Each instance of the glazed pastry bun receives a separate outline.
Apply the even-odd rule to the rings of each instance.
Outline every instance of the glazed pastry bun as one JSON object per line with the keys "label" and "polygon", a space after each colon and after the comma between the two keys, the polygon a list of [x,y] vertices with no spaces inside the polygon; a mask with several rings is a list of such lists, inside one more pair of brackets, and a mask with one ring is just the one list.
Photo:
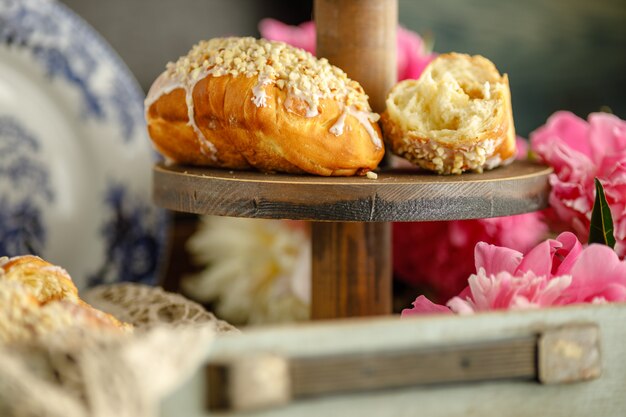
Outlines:
{"label": "glazed pastry bun", "polygon": [[386,101],[386,109],[381,119],[386,144],[391,151],[422,168],[442,174],[459,174],[465,171],[481,172],[511,162],[516,156],[515,136],[508,77],[500,74],[492,62],[483,57],[454,53],[440,55],[428,65],[418,80],[405,80],[397,84],[390,92]]}
{"label": "glazed pastry bun", "polygon": [[78,301],[78,291],[67,271],[61,267],[51,264],[37,256],[29,255],[24,255],[11,258],[3,258],[3,262],[0,266],[2,274],[0,279],[4,280],[17,281],[25,285],[38,302],[42,304],[57,300],[63,300]]}
{"label": "glazed pastry bun", "polygon": [[179,163],[236,169],[254,168],[266,172],[308,173],[326,176],[362,175],[377,167],[385,152],[377,123],[379,116],[371,111],[366,94],[357,82],[349,79],[342,70],[329,64],[326,59],[317,59],[308,52],[282,43],[259,39],[230,37],[200,42],[175,63],[169,63],[166,70],[156,79],[145,100],[148,131],[157,150],[169,160]]}
{"label": "glazed pastry bun", "polygon": [[39,337],[61,332],[91,330],[113,334],[127,333],[131,330],[131,326],[118,320],[111,315],[93,308],[78,297],[78,292],[68,273],[61,267],[51,264],[36,256],[26,255],[12,258],[0,258],[0,343],[26,342]]}

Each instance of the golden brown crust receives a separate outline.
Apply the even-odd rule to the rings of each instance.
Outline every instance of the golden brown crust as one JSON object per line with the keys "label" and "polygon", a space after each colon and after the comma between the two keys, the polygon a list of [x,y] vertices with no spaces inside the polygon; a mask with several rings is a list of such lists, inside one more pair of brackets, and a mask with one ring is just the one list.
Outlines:
{"label": "golden brown crust", "polygon": [[[388,148],[393,150],[393,153],[424,169],[436,172],[441,168],[430,159],[421,157],[415,149],[417,147],[422,147],[432,140],[426,137],[421,137],[411,132],[404,132],[397,124],[390,120],[388,112],[384,112],[381,116],[381,123],[384,134],[385,143]],[[504,118],[498,128],[486,135],[482,136],[481,140],[501,140],[500,145],[496,147],[493,153],[490,157],[497,157],[504,162],[510,162],[517,154],[515,131],[512,123],[512,119]],[[462,172],[475,169],[464,158],[461,167]],[[451,153],[455,153],[458,151],[453,147],[440,144],[439,146],[447,149]],[[489,169],[493,167],[485,167]]]}
{"label": "golden brown crust", "polygon": [[[195,85],[193,92],[195,122],[202,133],[216,148],[215,160],[202,151],[202,143],[188,121],[184,90],[180,88],[158,98],[148,109],[148,127],[151,138],[160,152],[175,162],[235,169],[245,169],[252,167],[265,172],[309,173],[326,176],[347,176],[365,173],[376,168],[384,154],[384,149],[375,145],[365,127],[351,114],[346,115],[343,134],[336,136],[329,131],[342,114],[343,110],[339,104],[332,100],[321,100],[318,108],[319,114],[314,117],[305,117],[306,110],[301,100],[293,99],[286,109],[287,93],[273,85],[265,86],[268,98],[266,106],[257,107],[252,100],[252,90],[258,81],[257,77],[229,76],[214,77],[209,74]],[[381,134],[377,123],[370,123],[379,138]]]}
{"label": "golden brown crust", "polygon": [[[439,56],[438,60],[442,61],[449,60],[453,62],[463,61],[477,67],[486,74],[486,87],[491,92],[483,98],[482,84],[476,83],[462,86],[470,101],[477,99],[498,101],[499,105],[486,117],[482,118],[478,129],[468,129],[456,133],[455,126],[447,126],[429,130],[427,122],[414,123],[420,128],[407,127],[409,119],[417,117],[424,119],[432,117],[427,113],[405,111],[397,102],[392,102],[392,96],[399,94],[403,86],[399,84],[392,90],[387,101],[387,109],[381,116],[381,124],[386,145],[394,153],[422,168],[444,174],[459,173],[470,170],[481,172],[512,161],[516,155],[516,143],[509,84],[507,74],[501,76],[491,62],[482,57],[452,53]],[[428,78],[425,82],[431,82],[433,86],[440,85],[443,71],[439,67],[437,77],[426,72],[433,69],[429,66],[422,76]],[[412,89],[421,82],[421,79],[409,81]],[[449,97],[440,97],[432,102],[439,104]],[[445,131],[445,136],[440,133]],[[448,108],[455,106],[451,104]]]}
{"label": "golden brown crust", "polygon": [[7,259],[0,259],[0,331],[0,343],[22,342],[51,333],[82,329],[101,330],[114,333],[127,332],[133,328],[129,325],[120,321],[110,314],[97,310],[78,298],[78,292],[69,275],[64,269],[47,262],[37,256],[26,255]]}
{"label": "golden brown crust", "polygon": [[[306,117],[311,105],[296,94],[291,94],[284,82],[279,86],[275,79],[265,84],[259,81],[262,75],[229,74],[221,75],[206,74],[191,83],[192,112],[188,109],[186,85],[168,90],[147,102],[146,115],[149,133],[158,151],[174,162],[234,169],[247,169],[251,167],[266,172],[309,173],[326,176],[346,176],[365,173],[376,168],[384,154],[380,129],[377,124],[367,119],[370,109],[358,109],[333,99],[316,96],[317,115]],[[345,121],[339,134],[332,133],[331,129],[340,119]],[[350,81],[350,88],[357,88],[353,93],[365,96],[356,82]],[[174,77],[167,70],[155,83]],[[264,91],[262,106],[256,94],[261,87]],[[190,124],[189,114],[194,115]]]}
{"label": "golden brown crust", "polygon": [[30,255],[24,255],[11,258],[5,263],[0,266],[3,272],[2,279],[9,280],[18,281],[25,285],[41,304],[45,304],[51,301],[64,300],[78,300],[78,291],[67,271],[44,260],[36,256]]}
{"label": "golden brown crust", "polygon": [[[202,153],[196,150],[198,146],[194,130],[187,124],[187,109],[185,103],[185,92],[181,87],[163,96],[149,107],[146,115],[148,122],[148,131],[156,148],[159,152],[172,160],[201,165],[209,162],[208,158]],[[175,137],[176,140],[166,139]]]}
{"label": "golden brown crust", "polygon": [[499,155],[502,161],[509,161],[513,159],[517,156],[516,133],[515,132],[514,121],[512,109],[512,105],[508,75],[504,73],[503,77],[506,87],[505,91],[506,95],[505,102],[505,111],[501,123],[502,135],[504,138],[500,146],[496,148],[494,154]]}

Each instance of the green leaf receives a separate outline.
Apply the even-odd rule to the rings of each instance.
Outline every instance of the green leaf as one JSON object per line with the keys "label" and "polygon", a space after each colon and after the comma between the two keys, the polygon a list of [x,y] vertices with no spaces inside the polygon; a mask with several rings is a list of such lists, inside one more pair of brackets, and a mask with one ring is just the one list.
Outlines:
{"label": "green leaf", "polygon": [[596,196],[592,212],[589,239],[589,244],[594,243],[599,243],[614,248],[616,242],[613,233],[613,221],[609,206],[606,199],[603,187],[599,180],[595,177]]}

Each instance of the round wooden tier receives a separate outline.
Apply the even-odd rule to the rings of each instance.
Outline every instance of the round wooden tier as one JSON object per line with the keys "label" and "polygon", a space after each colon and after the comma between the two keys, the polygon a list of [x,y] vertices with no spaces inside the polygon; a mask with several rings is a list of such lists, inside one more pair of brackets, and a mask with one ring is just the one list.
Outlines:
{"label": "round wooden tier", "polygon": [[[187,212],[241,217],[312,220],[312,287],[311,318],[319,319],[386,314],[391,313],[391,232],[390,221],[414,221],[480,218],[508,215],[539,210],[547,205],[549,168],[525,162],[516,162],[512,165],[481,174],[466,174],[459,176],[436,176],[405,170],[382,171],[377,178],[329,178],[244,172],[176,166],[157,165],[154,169],[154,199],[157,204],[170,209]],[[386,94],[396,82],[396,44],[398,0],[314,0],[314,14],[316,26],[316,55],[327,59],[361,84],[368,95],[374,112],[381,113],[385,110]]]}
{"label": "round wooden tier", "polygon": [[551,168],[529,162],[517,161],[510,165],[480,174],[469,173],[457,176],[441,176],[423,173],[413,170],[383,170],[375,180],[364,177],[317,177],[300,175],[270,174],[248,171],[233,171],[186,166],[158,164],[154,169],[154,199],[158,205],[175,211],[236,217],[349,222],[427,221],[484,218],[516,214],[539,210],[547,206],[548,180]]}
{"label": "round wooden tier", "polygon": [[539,210],[547,205],[549,167],[518,161],[513,164],[480,174],[465,174],[458,176],[439,176],[411,170],[386,170],[379,173],[377,180],[364,177],[332,178],[224,170],[159,164],[154,167],[153,198],[158,205],[177,211],[237,217],[312,220],[312,284],[311,314],[313,319],[322,319],[387,314],[391,312],[392,293],[391,282],[391,234],[390,221],[415,221],[481,218],[508,215]]}

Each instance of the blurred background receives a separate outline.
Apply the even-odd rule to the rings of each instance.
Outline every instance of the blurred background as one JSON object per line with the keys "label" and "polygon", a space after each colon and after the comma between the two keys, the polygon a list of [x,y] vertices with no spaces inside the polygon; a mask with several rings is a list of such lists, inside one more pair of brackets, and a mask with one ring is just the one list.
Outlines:
{"label": "blurred background", "polygon": [[[523,2],[490,0],[399,0],[399,20],[402,25],[424,36],[433,37],[435,52],[453,51],[484,55],[493,61],[500,70],[509,74],[511,85],[515,120],[518,133],[525,137],[544,122],[549,115],[558,109],[568,109],[585,118],[589,112],[609,109],[623,119],[626,114],[626,2],[622,0],[596,0],[592,2],[579,0],[528,0]],[[92,0],[64,0],[64,2],[93,25],[118,52],[136,76],[144,89],[148,88],[167,62],[185,54],[198,40],[227,35],[259,35],[257,24],[263,17],[271,17],[290,24],[297,24],[312,19],[312,0],[287,1],[273,0]]]}
{"label": "blurred background", "polygon": [[[528,0],[523,2],[488,0],[399,0],[399,24],[434,42],[433,51],[440,53],[451,51],[482,55],[492,60],[501,71],[509,74],[517,133],[524,137],[542,124],[556,110],[569,110],[584,118],[592,111],[608,111],[626,119],[626,4],[625,0],[597,0],[593,2],[576,0]],[[227,35],[244,35],[259,36],[258,23],[261,19],[269,17],[294,25],[311,20],[313,1],[243,0],[62,0],[94,27],[121,56],[146,91],[168,61],[172,61],[185,54],[198,40]],[[199,269],[190,260],[185,244],[198,228],[198,216],[176,212],[172,237],[171,258],[164,282],[165,289],[178,290],[180,278]]]}

